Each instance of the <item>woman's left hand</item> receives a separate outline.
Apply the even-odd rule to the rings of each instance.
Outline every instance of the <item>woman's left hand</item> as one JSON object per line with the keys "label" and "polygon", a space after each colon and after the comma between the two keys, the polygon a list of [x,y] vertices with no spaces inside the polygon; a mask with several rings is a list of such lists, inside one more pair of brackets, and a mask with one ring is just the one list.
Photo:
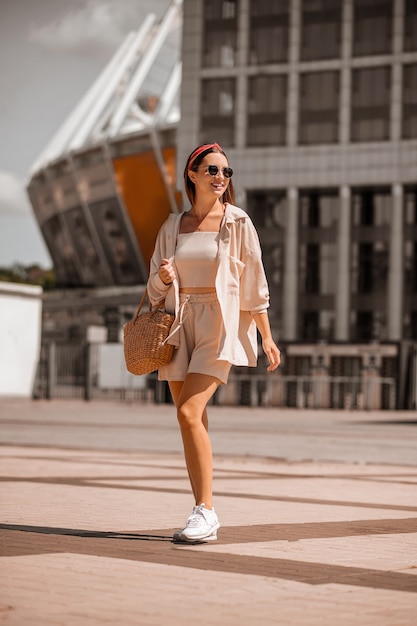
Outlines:
{"label": "woman's left hand", "polygon": [[275,343],[272,338],[267,338],[262,341],[262,346],[265,354],[268,360],[269,364],[266,371],[273,371],[277,369],[280,364],[280,351],[278,347]]}

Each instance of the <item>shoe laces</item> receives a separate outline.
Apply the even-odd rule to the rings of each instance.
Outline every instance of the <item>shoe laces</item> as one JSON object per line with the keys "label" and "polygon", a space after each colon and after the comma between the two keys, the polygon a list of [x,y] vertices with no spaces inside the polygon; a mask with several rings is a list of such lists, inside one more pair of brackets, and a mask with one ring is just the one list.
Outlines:
{"label": "shoe laces", "polygon": [[201,520],[207,521],[204,509],[206,505],[202,504],[193,508],[193,511],[189,517],[186,526],[188,528],[198,527],[201,523]]}

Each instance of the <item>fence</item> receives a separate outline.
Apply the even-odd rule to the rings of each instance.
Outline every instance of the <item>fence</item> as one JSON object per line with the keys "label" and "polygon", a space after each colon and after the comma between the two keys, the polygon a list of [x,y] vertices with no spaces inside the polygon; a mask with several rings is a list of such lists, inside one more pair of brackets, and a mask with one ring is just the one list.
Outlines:
{"label": "fence", "polygon": [[241,376],[230,376],[227,387],[218,389],[218,404],[245,404],[251,406],[282,406],[300,408],[364,409],[368,410],[377,409],[388,409],[392,410],[396,408],[396,381],[392,378],[373,377],[369,378],[360,377],[302,376],[268,375],[257,375]]}
{"label": "fence", "polygon": [[[162,403],[171,401],[167,384],[157,380],[156,374],[136,377],[128,373],[125,367],[122,344],[63,344],[52,343],[43,346],[33,394],[35,398],[74,398],[90,400],[105,399]],[[383,378],[375,376],[362,377],[300,376],[287,376],[280,373],[266,374],[241,374],[239,368],[234,368],[230,376],[228,385],[219,387],[212,402],[219,405],[276,406],[301,408],[366,409],[396,409],[396,382],[394,378]]]}

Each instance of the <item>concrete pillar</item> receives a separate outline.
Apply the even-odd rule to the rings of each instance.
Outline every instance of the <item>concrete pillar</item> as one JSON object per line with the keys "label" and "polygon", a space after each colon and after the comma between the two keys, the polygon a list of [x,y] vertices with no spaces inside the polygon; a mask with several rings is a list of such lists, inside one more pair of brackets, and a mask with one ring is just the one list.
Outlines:
{"label": "concrete pillar", "polygon": [[350,334],[349,330],[350,324],[350,237],[351,205],[351,195],[349,187],[343,186],[340,190],[340,202],[339,217],[337,239],[337,271],[335,301],[335,341],[348,341]]}
{"label": "concrete pillar", "polygon": [[285,267],[284,278],[283,301],[283,316],[284,340],[289,341],[293,341],[297,339],[298,301],[298,190],[292,187],[287,190],[287,229],[285,247]]}
{"label": "concrete pillar", "polygon": [[351,95],[351,67],[353,24],[353,0],[345,0],[343,4],[342,17],[342,30],[341,53],[342,64],[341,71],[340,98],[339,138],[340,144],[345,144],[349,143],[350,137],[350,117]]}
{"label": "concrete pillar", "polygon": [[396,341],[401,339],[402,335],[403,288],[404,281],[403,278],[403,186],[395,183],[392,188],[392,202],[389,255],[389,266],[387,302],[388,318],[388,340]]}
{"label": "concrete pillar", "polygon": [[391,92],[391,120],[390,137],[391,141],[401,141],[402,116],[402,100],[401,96],[402,76],[402,71],[403,65],[402,60],[404,32],[404,20],[405,4],[404,0],[394,0],[393,27],[393,31],[392,35],[393,39],[393,57],[391,83],[392,87]]}
{"label": "concrete pillar", "polygon": [[289,39],[289,56],[288,60],[289,64],[288,88],[287,101],[287,124],[286,129],[287,135],[286,140],[287,146],[296,146],[298,135],[298,111],[299,89],[299,74],[297,66],[299,58],[300,36],[300,0],[293,0],[290,4]]}
{"label": "concrete pillar", "polygon": [[236,87],[235,102],[236,106],[235,121],[235,144],[236,148],[244,148],[246,144],[247,116],[247,104],[248,98],[247,94],[248,86],[248,78],[246,72],[246,58],[249,48],[249,0],[241,0],[238,13],[237,53],[237,64]]}

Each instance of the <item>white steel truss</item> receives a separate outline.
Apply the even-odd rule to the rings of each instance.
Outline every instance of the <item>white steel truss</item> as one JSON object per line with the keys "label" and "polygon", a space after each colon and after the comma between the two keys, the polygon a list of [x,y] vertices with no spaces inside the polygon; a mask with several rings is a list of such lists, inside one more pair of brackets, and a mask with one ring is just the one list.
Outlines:
{"label": "white steel truss", "polygon": [[[33,165],[30,171],[30,177],[44,169],[50,164],[71,154],[98,144],[108,143],[122,136],[137,133],[147,132],[154,134],[157,129],[178,125],[180,114],[178,99],[181,80],[181,67],[179,39],[182,26],[182,0],[172,0],[163,18],[157,22],[155,15],[150,13],[136,32],[129,33],[105,68],[66,120],[52,138]],[[154,97],[156,104],[154,108],[146,110],[140,103],[148,97]],[[148,80],[151,84],[154,93],[149,93]]]}

